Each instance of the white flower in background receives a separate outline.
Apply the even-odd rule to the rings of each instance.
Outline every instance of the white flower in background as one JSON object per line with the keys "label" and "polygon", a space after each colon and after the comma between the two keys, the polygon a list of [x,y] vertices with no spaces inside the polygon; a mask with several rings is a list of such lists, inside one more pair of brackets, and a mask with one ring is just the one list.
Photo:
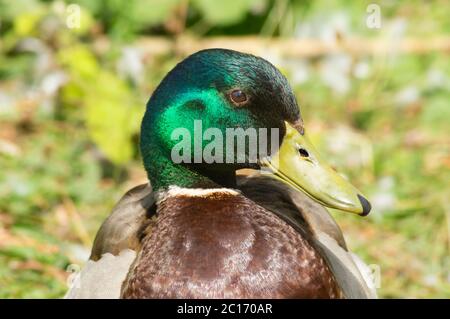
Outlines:
{"label": "white flower in background", "polygon": [[321,20],[323,21],[327,21],[321,29],[320,27],[320,38],[325,41],[330,42],[334,42],[337,40],[336,35],[338,34],[342,36],[346,35],[350,33],[350,22],[348,14],[344,12],[339,12],[334,14],[327,20]]}
{"label": "white flower in background", "polygon": [[41,85],[41,89],[46,95],[51,96],[55,95],[59,89],[61,87],[67,82],[68,78],[66,74],[64,72],[60,71],[56,71],[48,74],[42,79]]}
{"label": "white flower in background", "polygon": [[14,98],[11,93],[4,91],[6,92],[2,92],[0,89],[0,115],[2,114],[6,115],[7,114],[13,114],[14,112],[15,99]]}
{"label": "white flower in background", "polygon": [[360,79],[365,79],[369,76],[370,72],[370,67],[368,62],[366,61],[360,61],[354,66],[353,70],[353,74],[355,78]]}
{"label": "white flower in background", "polygon": [[[21,197],[25,197],[30,195],[34,190],[32,185],[26,177],[20,174],[11,173],[7,175],[6,174],[5,182],[3,186],[8,190],[7,192],[15,195]],[[0,189],[0,193],[3,193],[4,189]]]}
{"label": "white flower in background", "polygon": [[373,208],[373,212],[375,212],[382,215],[383,214],[390,210],[395,206],[397,199],[394,193],[395,183],[395,179],[391,176],[386,176],[377,181],[377,189],[375,193],[370,196],[371,202]]}
{"label": "white flower in background", "polygon": [[438,282],[439,284],[439,279],[437,275],[435,274],[428,274],[424,276],[423,281],[426,286],[433,287],[437,286]]}
{"label": "white flower in background", "polygon": [[128,46],[122,49],[122,54],[117,63],[117,69],[120,74],[131,79],[135,84],[140,84],[143,80],[143,74],[144,70],[143,57],[142,53],[136,48]]}
{"label": "white flower in background", "polygon": [[407,20],[404,18],[394,18],[389,24],[387,28],[388,34],[392,41],[393,40],[399,40],[404,37],[407,27]]}
{"label": "white flower in background", "polygon": [[[295,28],[295,37],[299,38],[314,39],[319,39],[329,45],[334,45],[341,38],[350,35],[350,18],[346,12],[342,11],[327,15],[319,14],[303,22],[298,23]],[[351,83],[349,76],[352,62],[351,57],[345,54],[336,54],[325,58],[320,67],[320,75],[324,83],[335,92],[341,94],[345,94],[351,87]],[[304,79],[306,75],[302,69],[298,74],[293,76],[300,84]]]}
{"label": "white flower in background", "polygon": [[420,96],[420,93],[416,86],[408,86],[398,92],[395,98],[395,101],[401,106],[406,106],[414,103],[418,101]]}
{"label": "white flower in background", "polygon": [[349,75],[351,67],[351,59],[349,55],[343,54],[333,55],[325,58],[322,62],[320,68],[320,75],[323,82],[335,92],[340,94],[344,94],[348,92],[351,87],[351,82],[349,78]]}
{"label": "white flower in background", "polygon": [[251,13],[255,15],[260,15],[264,13],[267,7],[267,3],[264,1],[255,1],[251,4],[250,11]]}
{"label": "white flower in background", "polygon": [[59,90],[68,80],[68,76],[64,72],[60,71],[53,71],[48,74],[44,75],[36,89],[30,89],[36,92],[37,98],[41,100],[39,108],[42,112],[46,114],[52,114],[54,111],[56,100],[56,96]]}
{"label": "white flower in background", "polygon": [[431,88],[443,88],[448,87],[448,79],[445,73],[440,70],[436,69],[430,69],[427,73],[426,79],[427,83],[427,85]]}
{"label": "white flower in background", "polygon": [[295,30],[295,37],[300,38],[318,38],[325,42],[330,43],[335,43],[337,39],[336,35],[344,36],[349,34],[351,29],[350,26],[350,20],[348,14],[345,12],[338,12],[331,15],[322,15],[324,14],[317,15],[306,21],[301,23],[297,23]]}
{"label": "white flower in background", "polygon": [[65,1],[57,0],[51,4],[51,7],[54,13],[61,15],[63,15],[65,12],[66,8],[66,4],[63,2]]}
{"label": "white flower in background", "polygon": [[7,155],[13,157],[17,157],[21,155],[22,153],[20,148],[14,143],[10,141],[6,140],[0,139],[0,154],[3,155]]}
{"label": "white flower in background", "polygon": [[54,63],[54,59],[53,54],[50,48],[41,40],[37,38],[30,37],[25,39],[20,42],[18,46],[18,50],[24,52],[31,52],[35,54],[36,58],[34,62],[33,76],[37,78],[41,78],[52,68]]}
{"label": "white flower in background", "polygon": [[333,129],[324,137],[327,149],[331,156],[330,160],[334,164],[340,167],[347,167],[354,169],[369,166],[372,162],[372,143],[365,136],[354,131],[350,128],[345,126],[340,126],[334,129]]}
{"label": "white flower in background", "polygon": [[407,23],[406,19],[402,18],[395,18],[388,23],[384,24],[382,30],[385,30],[388,44],[390,49],[388,55],[389,60],[390,60],[392,64],[397,57],[398,47],[405,35],[407,27]]}
{"label": "white flower in background", "polygon": [[295,85],[299,85],[309,80],[310,76],[310,67],[307,61],[299,59],[285,59],[282,65],[291,71],[290,78],[291,82]]}

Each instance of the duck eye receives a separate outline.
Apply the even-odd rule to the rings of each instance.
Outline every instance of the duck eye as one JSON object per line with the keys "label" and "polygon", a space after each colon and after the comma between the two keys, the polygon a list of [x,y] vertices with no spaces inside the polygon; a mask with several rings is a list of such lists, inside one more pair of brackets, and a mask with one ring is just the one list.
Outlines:
{"label": "duck eye", "polygon": [[309,154],[307,150],[303,148],[299,148],[298,151],[301,157],[309,157]]}
{"label": "duck eye", "polygon": [[245,93],[242,91],[238,89],[234,90],[230,93],[230,97],[233,103],[240,104],[244,103],[247,101],[247,97]]}

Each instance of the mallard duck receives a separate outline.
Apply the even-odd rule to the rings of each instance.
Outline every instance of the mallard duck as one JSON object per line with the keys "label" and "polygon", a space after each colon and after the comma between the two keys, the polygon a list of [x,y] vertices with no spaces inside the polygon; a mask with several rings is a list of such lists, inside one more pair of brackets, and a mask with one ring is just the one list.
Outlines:
{"label": "mallard duck", "polygon": [[[276,67],[260,57],[225,49],[207,49],[189,56],[168,73],[150,98],[142,121],[140,147],[149,183],[131,189],[118,203],[97,233],[90,259],[65,297],[72,298],[372,298],[376,296],[368,281],[365,266],[357,257],[348,251],[342,232],[324,206],[364,216],[370,212],[370,204],[360,192],[325,163],[308,140],[296,99],[288,82]],[[262,132],[269,132],[265,155],[259,148],[255,160],[251,159],[250,148],[217,144],[213,155],[228,156],[226,161],[207,162],[200,155],[208,146],[208,141],[187,142],[181,155],[185,160],[177,163],[173,159],[174,150],[180,142],[180,134],[172,133],[179,128],[193,136],[199,119],[204,128],[216,128],[215,134],[226,136],[228,128],[255,129],[259,139]],[[250,168],[253,173],[236,174]]]}

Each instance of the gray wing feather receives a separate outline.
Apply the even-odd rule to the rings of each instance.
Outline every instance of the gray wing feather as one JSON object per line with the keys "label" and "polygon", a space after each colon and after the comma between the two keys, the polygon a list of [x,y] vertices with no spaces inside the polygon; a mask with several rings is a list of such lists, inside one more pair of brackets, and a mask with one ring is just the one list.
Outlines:
{"label": "gray wing feather", "polygon": [[91,253],[90,259],[96,261],[105,253],[110,253],[117,256],[122,250],[127,249],[138,250],[140,246],[140,242],[138,236],[143,226],[145,226],[147,221],[147,210],[153,205],[154,201],[151,185],[147,184],[142,184],[128,191],[115,206],[112,212],[107,218],[101,226],[96,236]]}
{"label": "gray wing feather", "polygon": [[116,256],[109,253],[104,254],[98,261],[89,260],[80,272],[76,276],[72,282],[70,288],[64,297],[66,299],[118,299],[120,296],[122,284],[128,273],[130,267],[136,256],[136,252],[129,249],[125,249]]}

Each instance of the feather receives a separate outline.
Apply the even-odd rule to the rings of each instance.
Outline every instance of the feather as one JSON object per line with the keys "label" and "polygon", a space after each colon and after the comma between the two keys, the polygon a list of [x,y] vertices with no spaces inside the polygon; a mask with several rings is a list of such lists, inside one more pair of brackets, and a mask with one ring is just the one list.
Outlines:
{"label": "feather", "polygon": [[[325,208],[308,197],[267,176],[257,174],[248,176],[238,176],[238,188],[247,197],[277,215],[309,239],[325,258],[346,298],[376,298],[376,293],[367,282],[367,266],[353,254],[347,251],[347,247],[341,231],[333,218]],[[117,273],[116,267],[124,267],[126,259],[129,268],[132,262],[130,251],[135,257],[141,246],[140,239],[151,230],[151,218],[155,213],[155,197],[149,184],[143,184],[128,191],[117,204],[110,215],[105,221],[99,230],[95,239],[90,260],[82,272],[84,276],[82,289],[72,290],[65,297],[70,298],[88,298],[100,295],[98,291],[102,286],[95,287],[88,283],[91,279],[95,284],[103,273],[99,268],[103,268],[105,274]],[[111,280],[110,286],[117,285],[117,277],[124,281],[128,268],[125,274],[119,272],[117,276],[110,276],[101,280]],[[114,296],[118,296],[117,288],[109,293]],[[126,258],[120,259],[123,251],[127,252]],[[89,289],[93,289],[92,293],[88,292]]]}
{"label": "feather", "polygon": [[120,296],[122,284],[128,274],[130,267],[136,256],[136,252],[130,249],[125,249],[116,256],[108,252],[102,256],[97,261],[89,260],[81,271],[76,276],[70,288],[64,297],[66,299],[118,299]]}

